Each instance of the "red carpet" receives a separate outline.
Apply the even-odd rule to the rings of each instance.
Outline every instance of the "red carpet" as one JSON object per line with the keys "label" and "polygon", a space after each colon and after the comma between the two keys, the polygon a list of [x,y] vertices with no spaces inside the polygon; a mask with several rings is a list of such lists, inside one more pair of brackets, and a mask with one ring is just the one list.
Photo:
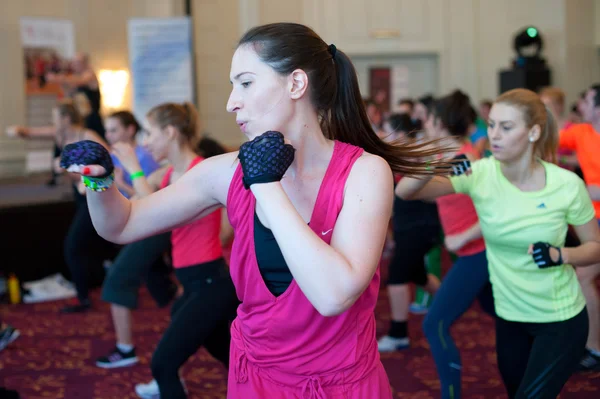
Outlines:
{"label": "red carpet", "polygon": [[[60,302],[32,305],[2,306],[3,316],[6,321],[20,329],[22,336],[0,354],[0,385],[20,390],[23,399],[122,399],[135,398],[134,384],[151,380],[149,365],[152,351],[168,321],[168,310],[157,310],[146,291],[142,294],[141,307],[134,315],[134,332],[141,363],[133,367],[109,370],[97,368],[94,364],[97,357],[105,354],[115,346],[108,305],[98,302],[98,291],[94,295],[96,310],[84,315],[59,315],[58,310],[65,304]],[[465,398],[493,399],[506,397],[497,371],[494,350],[493,322],[474,306],[453,329],[463,356],[463,394]],[[410,350],[381,356],[397,398],[440,398],[439,385],[426,342],[420,330],[421,317],[411,317],[410,330],[412,345]],[[183,373],[191,398],[213,399],[226,397],[225,370],[202,349],[184,367]],[[561,398],[600,398],[600,372],[572,377],[562,394]],[[382,289],[378,309],[378,316],[387,314],[387,297]],[[387,329],[388,319],[378,318],[378,331],[382,333]]]}

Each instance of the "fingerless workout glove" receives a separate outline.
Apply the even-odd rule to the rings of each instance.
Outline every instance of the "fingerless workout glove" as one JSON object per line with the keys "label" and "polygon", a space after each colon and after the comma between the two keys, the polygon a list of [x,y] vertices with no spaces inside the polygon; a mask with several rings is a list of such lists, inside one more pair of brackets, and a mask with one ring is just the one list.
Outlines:
{"label": "fingerless workout glove", "polygon": [[103,145],[89,140],[85,140],[66,145],[62,152],[60,166],[66,170],[73,165],[100,165],[106,170],[105,174],[98,176],[82,176],[82,183],[89,189],[99,192],[104,191],[111,187],[114,181],[114,166],[110,154]]}
{"label": "fingerless workout glove", "polygon": [[240,148],[238,157],[240,161],[244,175],[243,182],[246,189],[249,189],[252,184],[259,183],[267,183],[280,181],[287,170],[293,161],[295,150],[292,145],[285,143],[283,135],[279,132],[273,131],[268,131],[250,141],[243,144]]}
{"label": "fingerless workout glove", "polygon": [[[565,262],[563,262],[561,249],[548,243],[542,242],[538,242],[533,245],[533,250],[532,255],[535,262],[539,268],[545,268],[562,265]],[[558,251],[559,257],[555,262],[550,255],[550,248],[554,248]]]}
{"label": "fingerless workout glove", "polygon": [[454,157],[452,161],[452,169],[450,173],[451,176],[458,176],[463,174],[470,170],[471,166],[470,160],[463,153]]}
{"label": "fingerless workout glove", "polygon": [[66,145],[62,152],[60,164],[61,168],[67,169],[73,165],[101,165],[106,171],[106,173],[100,176],[95,176],[95,178],[102,178],[110,176],[113,173],[114,167],[110,154],[104,146],[96,142],[88,140],[81,141]]}

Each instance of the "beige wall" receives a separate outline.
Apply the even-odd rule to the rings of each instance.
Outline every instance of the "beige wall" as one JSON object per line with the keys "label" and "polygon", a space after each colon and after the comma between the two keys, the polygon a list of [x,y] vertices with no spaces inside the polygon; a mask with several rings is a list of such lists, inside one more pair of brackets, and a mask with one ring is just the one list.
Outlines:
{"label": "beige wall", "polygon": [[594,4],[595,6],[595,40],[597,48],[600,50],[600,1],[596,0]]}
{"label": "beige wall", "polygon": [[[0,104],[0,126],[25,122],[25,97],[23,87],[23,57],[20,38],[19,21],[21,17],[40,17],[63,18],[74,21],[77,50],[92,53],[91,61],[95,69],[128,69],[127,19],[134,17],[162,17],[183,15],[183,0],[20,0],[14,1],[3,1],[0,17],[1,34],[0,41],[3,61],[0,65],[0,89],[2,93]],[[131,96],[128,89],[123,107],[131,106]]]}
{"label": "beige wall", "polygon": [[[342,50],[351,49],[350,55],[375,51],[359,37],[369,29],[376,28],[382,12],[374,13],[367,24],[359,26],[338,23],[334,29],[343,30],[343,36],[332,30],[329,17],[342,15],[349,21],[360,22],[365,8],[392,9],[397,13],[385,18],[387,25],[404,20],[400,30],[404,33],[409,30],[408,40],[378,43],[385,52],[408,54],[418,46],[418,34],[422,25],[420,20],[406,19],[406,13],[427,23],[426,51],[438,56],[439,86],[438,95],[457,87],[465,90],[476,100],[496,97],[498,86],[498,70],[507,67],[514,56],[511,43],[513,34],[525,25],[532,24],[538,26],[546,41],[545,55],[553,71],[554,83],[565,88],[570,102],[589,83],[600,80],[600,0],[435,0],[364,0],[368,7],[358,0],[347,3],[339,0],[192,0],[196,59],[198,105],[206,130],[226,144],[233,145],[244,140],[234,122],[234,117],[226,112],[225,106],[230,89],[228,76],[231,56],[237,39],[248,28],[256,24],[278,21],[295,21],[311,25],[327,40],[335,41]],[[23,16],[57,17],[73,20],[75,24],[77,49],[92,53],[92,62],[95,69],[111,69],[128,68],[126,24],[130,17],[154,17],[183,15],[184,0],[11,0],[3,3],[0,19],[0,48],[4,54],[0,67],[0,128],[25,121],[25,101],[23,89],[22,56],[19,34],[19,18]],[[131,98],[128,90],[124,106],[130,106]],[[344,5],[343,12],[331,5]]]}
{"label": "beige wall", "polygon": [[194,42],[196,61],[196,83],[198,106],[204,129],[213,137],[226,145],[237,145],[242,141],[243,137],[235,122],[235,117],[226,112],[226,104],[231,88],[229,80],[230,61],[240,34],[239,23],[238,0],[193,0],[192,7],[194,30]]}
{"label": "beige wall", "polygon": [[[351,55],[408,54],[424,51],[438,56],[439,85],[437,94],[446,93],[455,88],[460,88],[469,93],[474,101],[497,97],[499,86],[498,71],[509,67],[515,55],[512,46],[513,35],[526,25],[536,25],[546,41],[543,53],[552,71],[554,84],[565,89],[568,102],[574,101],[578,93],[594,81],[600,81],[600,0],[418,0],[356,0],[349,2],[342,0],[328,0],[324,2],[316,0],[238,0],[239,34],[257,24],[279,21],[301,22],[310,25],[327,41],[333,41],[337,46]],[[378,29],[378,21],[389,26],[392,21],[405,21],[399,28],[401,35],[399,39],[375,41],[368,37],[369,32]],[[222,121],[211,120],[213,126],[227,126],[234,119],[222,111],[219,115]],[[419,50],[420,26],[427,26],[426,41]],[[238,139],[239,135],[232,135],[228,131],[223,133],[229,141]],[[205,75],[203,79],[216,82],[221,70],[212,78]],[[222,67],[227,70],[226,54],[223,54]],[[412,14],[412,20],[407,20],[404,14]],[[225,17],[230,22],[235,12]],[[235,10],[234,2],[229,0],[228,4]],[[217,106],[224,107],[224,97]],[[382,18],[386,9],[391,15]]]}
{"label": "beige wall", "polygon": [[565,50],[565,74],[562,80],[566,83],[564,87],[567,94],[567,99],[571,102],[575,101],[580,92],[594,83],[600,82],[600,48],[596,43],[592,33],[600,27],[600,20],[596,20],[592,9],[600,7],[600,0],[568,0],[566,9]]}
{"label": "beige wall", "polygon": [[565,68],[563,60],[565,43],[564,32],[564,0],[461,0],[462,5],[457,5],[454,0],[446,0],[449,23],[446,30],[441,66],[442,71],[446,71],[441,80],[440,95],[456,87],[463,87],[476,102],[484,98],[494,99],[498,94],[499,87],[498,74],[499,70],[508,68],[515,55],[513,47],[513,35],[527,25],[535,25],[544,37],[545,47],[543,54],[552,70],[554,78],[554,84],[562,86],[566,84]]}
{"label": "beige wall", "polygon": [[[76,50],[92,54],[91,61],[95,70],[104,69],[128,69],[127,19],[134,17],[160,17],[179,16],[184,14],[184,0],[4,0],[1,7],[0,18],[0,50],[2,54],[2,61],[0,65],[0,177],[18,176],[25,173],[25,156],[28,151],[48,149],[49,143],[42,141],[27,141],[3,138],[6,126],[25,123],[27,113],[24,89],[23,60],[19,26],[21,17],[42,17],[67,19],[73,21],[75,29]],[[131,94],[129,88],[126,92],[123,108],[129,108],[131,104]]]}

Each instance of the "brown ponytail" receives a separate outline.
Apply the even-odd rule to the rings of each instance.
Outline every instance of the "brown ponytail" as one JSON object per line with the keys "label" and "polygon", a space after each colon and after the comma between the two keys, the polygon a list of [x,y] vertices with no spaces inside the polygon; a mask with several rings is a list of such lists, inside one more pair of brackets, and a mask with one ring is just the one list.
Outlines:
{"label": "brown ponytail", "polygon": [[178,131],[189,146],[193,149],[197,149],[197,145],[200,139],[200,135],[198,131],[198,115],[195,106],[188,102],[182,104],[170,103],[161,104],[153,108],[148,112],[147,117],[158,125],[161,129],[165,129],[167,126],[171,126]]}
{"label": "brown ponytail", "polygon": [[261,60],[283,75],[287,75],[298,69],[304,70],[309,77],[310,93],[312,103],[321,117],[321,127],[326,137],[358,146],[370,153],[380,156],[386,160],[394,172],[406,175],[420,175],[436,173],[446,173],[443,168],[435,168],[435,166],[448,166],[447,162],[440,160],[434,160],[429,163],[423,161],[423,157],[431,157],[443,151],[432,147],[427,143],[420,144],[404,142],[387,143],[381,140],[372,128],[360,93],[356,71],[349,58],[340,50],[328,45],[312,30],[306,26],[294,23],[277,23],[255,27],[248,31],[240,40],[238,46],[252,45]]}

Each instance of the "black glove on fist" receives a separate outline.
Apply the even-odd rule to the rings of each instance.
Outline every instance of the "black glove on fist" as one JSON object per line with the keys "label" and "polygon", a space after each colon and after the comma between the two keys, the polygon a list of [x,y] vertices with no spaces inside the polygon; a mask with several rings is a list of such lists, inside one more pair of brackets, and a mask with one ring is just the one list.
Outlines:
{"label": "black glove on fist", "polygon": [[246,189],[256,183],[267,183],[280,181],[287,170],[293,161],[295,150],[292,145],[284,143],[284,137],[280,132],[272,131],[268,131],[250,141],[243,144],[240,148],[238,157],[240,161],[244,175],[243,182]]}
{"label": "black glove on fist", "polygon": [[88,140],[81,141],[66,145],[62,151],[60,166],[65,169],[67,169],[72,165],[99,165],[105,168],[106,172],[103,176],[94,176],[100,178],[110,176],[114,169],[114,166],[110,154],[104,146],[96,142]]}
{"label": "black glove on fist", "polygon": [[471,164],[468,158],[463,153],[454,157],[452,161],[452,169],[450,175],[454,176],[458,176],[463,174],[467,172],[471,168]]}
{"label": "black glove on fist", "polygon": [[[538,242],[533,244],[533,248],[532,255],[535,262],[539,268],[545,268],[562,265],[564,263],[562,257],[561,249],[544,242]],[[557,250],[559,255],[556,261],[553,260],[550,254],[550,249],[553,248]]]}

